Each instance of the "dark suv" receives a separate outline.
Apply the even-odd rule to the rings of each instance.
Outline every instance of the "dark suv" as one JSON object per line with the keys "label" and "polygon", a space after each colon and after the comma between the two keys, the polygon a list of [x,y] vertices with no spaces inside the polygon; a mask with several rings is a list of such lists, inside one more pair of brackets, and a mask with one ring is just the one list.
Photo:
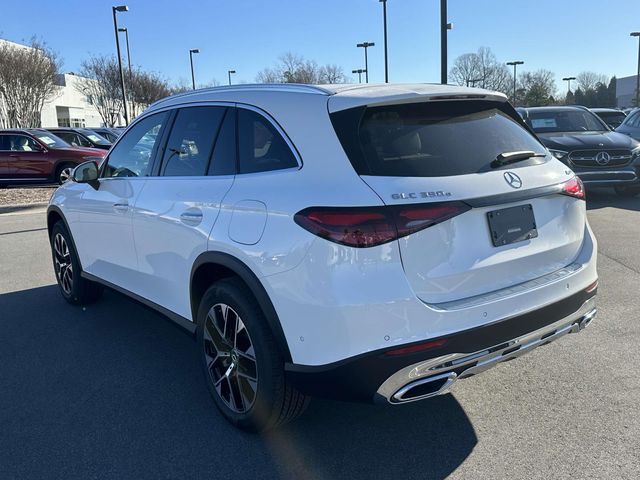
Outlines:
{"label": "dark suv", "polygon": [[77,147],[87,147],[107,150],[111,148],[112,142],[90,129],[82,128],[47,128],[48,131],[63,139],[72,146]]}
{"label": "dark suv", "polygon": [[535,132],[543,143],[555,157],[571,167],[587,186],[613,187],[619,195],[632,196],[640,193],[640,143],[625,135],[612,131],[600,118],[585,107],[574,106],[519,108],[518,110],[526,122]]}
{"label": "dark suv", "polygon": [[91,160],[100,163],[106,154],[106,150],[90,148],[74,148],[57,136],[43,129],[28,129],[16,130],[10,129],[8,130],[0,130],[0,186],[9,184],[55,182],[62,184],[70,177],[72,171],[78,164]]}

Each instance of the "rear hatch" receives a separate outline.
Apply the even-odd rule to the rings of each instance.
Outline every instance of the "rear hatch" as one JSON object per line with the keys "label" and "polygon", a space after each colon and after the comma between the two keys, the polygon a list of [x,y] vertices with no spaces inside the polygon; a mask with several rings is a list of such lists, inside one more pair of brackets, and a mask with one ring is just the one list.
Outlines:
{"label": "rear hatch", "polygon": [[437,101],[424,99],[411,103],[360,106],[331,112],[332,122],[345,151],[356,171],[387,205],[402,205],[409,209],[418,204],[430,206],[465,205],[456,215],[447,214],[442,221],[398,239],[404,268],[409,282],[419,298],[432,305],[484,294],[522,283],[558,270],[572,263],[580,251],[585,227],[585,205],[583,200],[570,195],[580,189],[572,171],[550,155],[533,134],[525,128],[519,116],[507,102],[493,100],[474,99]]}

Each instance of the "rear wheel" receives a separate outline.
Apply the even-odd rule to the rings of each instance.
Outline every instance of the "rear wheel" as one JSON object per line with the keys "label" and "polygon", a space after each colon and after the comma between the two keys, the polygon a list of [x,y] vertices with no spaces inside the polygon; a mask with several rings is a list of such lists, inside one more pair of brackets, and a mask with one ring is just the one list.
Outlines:
{"label": "rear wheel", "polygon": [[81,277],[81,269],[77,254],[73,247],[70,235],[61,220],[53,226],[51,233],[51,244],[54,270],[59,287],[63,297],[70,303],[76,305],[84,305],[92,303],[99,299],[103,291],[102,286]]}
{"label": "rear wheel", "polygon": [[55,175],[55,179],[57,183],[61,185],[70,179],[73,171],[76,165],[72,163],[66,163],[57,167]]}
{"label": "rear wheel", "polygon": [[261,310],[251,293],[244,284],[236,279],[227,279],[216,283],[207,290],[202,299],[198,314],[198,330],[197,335],[206,382],[217,407],[230,423],[245,431],[260,432],[284,423],[300,415],[308,405],[309,397],[302,394],[286,381],[283,360]]}
{"label": "rear wheel", "polygon": [[616,187],[614,188],[617,195],[625,197],[632,197],[637,196],[640,192],[640,186],[619,186],[621,187]]}

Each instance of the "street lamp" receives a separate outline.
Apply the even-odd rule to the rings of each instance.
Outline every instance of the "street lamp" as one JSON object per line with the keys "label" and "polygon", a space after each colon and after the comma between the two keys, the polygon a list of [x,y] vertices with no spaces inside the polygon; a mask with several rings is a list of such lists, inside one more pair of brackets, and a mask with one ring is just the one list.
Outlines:
{"label": "street lamp", "polygon": [[131,60],[129,44],[128,29],[125,27],[120,27],[119,29],[118,27],[118,32],[124,32],[125,34],[126,39],[127,55],[128,64],[129,76],[129,81],[131,85],[132,79],[132,73]]}
{"label": "street lamp", "polygon": [[120,6],[113,6],[112,9],[114,26],[114,30],[116,39],[116,45],[119,68],[120,79],[123,103],[124,109],[124,113],[125,125],[128,125],[128,113],[126,97],[126,93],[124,79],[124,75],[122,67],[122,63],[119,40],[118,32],[117,17],[118,12],[128,12],[128,6],[124,5]]}
{"label": "street lamp", "polygon": [[359,76],[359,83],[363,83],[360,81],[362,80],[361,77],[362,73],[366,73],[366,69],[356,69],[352,70],[353,75],[354,74],[357,73]]}
{"label": "street lamp", "polygon": [[513,66],[514,71],[513,78],[513,104],[515,107],[516,103],[516,86],[517,70],[517,66],[525,63],[522,61],[513,61],[511,62],[507,62],[507,65],[512,66]]}
{"label": "street lamp", "polygon": [[576,80],[576,77],[566,77],[562,78],[563,81],[567,81],[568,85],[568,93],[571,93],[570,84],[572,80]]}
{"label": "street lamp", "polygon": [[447,0],[440,0],[441,26],[441,84],[447,84],[447,77],[448,71],[447,60],[447,31],[453,29],[453,24],[447,22]]}
{"label": "street lamp", "polygon": [[475,87],[477,82],[480,82],[484,80],[484,78],[478,78],[474,79],[468,79],[466,82],[466,86],[468,87],[471,83],[471,87]]}
{"label": "street lamp", "polygon": [[365,59],[365,82],[368,83],[368,62],[367,49],[370,47],[375,46],[375,43],[371,42],[362,42],[364,43],[359,43],[356,45],[358,48],[362,48],[364,49]]}
{"label": "street lamp", "polygon": [[194,75],[193,58],[193,54],[196,53],[200,53],[199,49],[191,49],[189,50],[190,60],[191,69],[192,83],[192,89],[195,90],[195,79]]}
{"label": "street lamp", "polygon": [[386,4],[387,0],[379,0],[383,5],[383,16],[384,38],[384,53],[385,75],[385,83],[389,83],[388,68],[388,59],[387,36],[387,13]]}
{"label": "street lamp", "polygon": [[236,74],[236,71],[234,70],[228,70],[228,84],[231,85],[231,74]]}
{"label": "street lamp", "polygon": [[640,32],[633,32],[629,35],[633,37],[638,37],[639,41],[638,54],[638,64],[637,68],[636,89],[636,107],[640,107]]}

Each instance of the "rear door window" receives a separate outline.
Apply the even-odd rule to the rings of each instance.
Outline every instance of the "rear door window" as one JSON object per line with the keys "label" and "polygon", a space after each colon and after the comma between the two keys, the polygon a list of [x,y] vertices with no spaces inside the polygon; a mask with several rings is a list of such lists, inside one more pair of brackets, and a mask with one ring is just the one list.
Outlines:
{"label": "rear door window", "polygon": [[196,107],[182,108],[178,112],[168,140],[164,155],[163,176],[204,176],[207,172],[215,141],[225,114],[226,107],[206,106],[208,107]]}
{"label": "rear door window", "polygon": [[366,108],[333,113],[332,120],[339,138],[356,171],[361,175],[431,177],[461,175],[470,174],[488,170],[492,161],[501,153],[527,150],[545,154],[545,149],[536,138],[503,109],[499,102],[475,101],[458,101],[454,102],[426,102]]}

